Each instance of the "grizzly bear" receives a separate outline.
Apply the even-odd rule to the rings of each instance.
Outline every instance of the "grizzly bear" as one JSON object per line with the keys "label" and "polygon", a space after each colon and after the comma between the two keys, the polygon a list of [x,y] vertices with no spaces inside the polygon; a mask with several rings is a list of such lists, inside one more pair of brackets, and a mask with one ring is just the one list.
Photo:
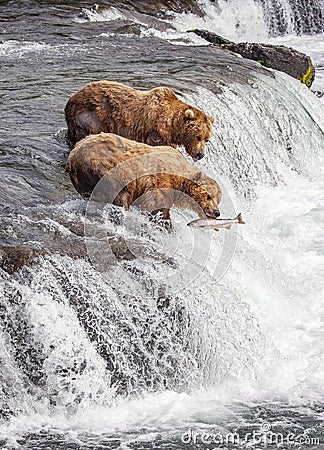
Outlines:
{"label": "grizzly bear", "polygon": [[176,96],[172,90],[166,87],[157,87],[148,91],[140,91],[116,82],[106,81],[97,81],[86,85],[82,88],[69,99],[65,108],[65,116],[68,128],[68,139],[72,147],[81,139],[90,134],[97,134],[101,132],[109,132],[140,142],[153,146],[165,145],[175,147],[184,146],[186,151],[195,160],[201,159],[204,155],[204,146],[211,136],[214,117],[207,115],[198,109],[183,102]]}
{"label": "grizzly bear", "polygon": [[155,216],[158,212],[162,212],[162,219],[170,221],[170,207],[175,206],[193,209],[202,217],[217,218],[220,214],[218,206],[221,200],[221,190],[218,184],[193,165],[188,162],[181,152],[169,146],[151,146],[109,133],[101,133],[96,135],[90,135],[78,142],[68,157],[66,169],[76,190],[83,196],[106,202],[129,209],[132,204],[137,206]]}

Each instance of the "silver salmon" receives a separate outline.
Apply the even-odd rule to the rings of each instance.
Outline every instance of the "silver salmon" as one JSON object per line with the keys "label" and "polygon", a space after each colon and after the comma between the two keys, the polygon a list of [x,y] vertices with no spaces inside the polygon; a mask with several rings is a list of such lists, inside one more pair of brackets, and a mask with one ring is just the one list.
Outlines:
{"label": "silver salmon", "polygon": [[201,219],[197,219],[189,223],[188,222],[188,226],[195,228],[202,229],[212,229],[217,231],[222,228],[230,229],[233,224],[245,224],[240,213],[238,216],[233,219],[217,219],[211,218]]}

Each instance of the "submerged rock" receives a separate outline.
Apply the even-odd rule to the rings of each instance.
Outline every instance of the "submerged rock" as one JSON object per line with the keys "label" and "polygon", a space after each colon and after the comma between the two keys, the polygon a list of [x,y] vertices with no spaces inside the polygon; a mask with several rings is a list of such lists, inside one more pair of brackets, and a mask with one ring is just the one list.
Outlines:
{"label": "submerged rock", "polygon": [[[144,14],[163,18],[169,16],[171,12],[182,13],[192,13],[202,17],[204,16],[204,8],[194,0],[141,0],[134,2],[130,0],[126,0],[121,3],[120,1],[113,0],[109,2],[111,6],[121,7],[125,7],[126,10],[134,11],[136,13]],[[95,13],[107,10],[107,5],[94,4],[89,10]]]}
{"label": "submerged rock", "polygon": [[0,268],[9,274],[11,274],[15,272],[24,266],[30,266],[34,264],[37,257],[39,256],[41,252],[33,248],[25,246],[2,246],[0,249]]}
{"label": "submerged rock", "polygon": [[253,60],[258,62],[263,66],[284,72],[300,81],[310,87],[314,81],[315,75],[315,70],[310,57],[292,48],[283,46],[257,43],[235,43],[225,39],[217,34],[204,30],[195,29],[190,31],[200,36],[204,39],[222,49],[234,52],[239,54],[244,58]]}
{"label": "submerged rock", "polygon": [[25,266],[30,267],[36,265],[41,264],[39,257],[45,257],[54,254],[62,256],[67,256],[73,259],[83,259],[87,260],[99,271],[104,271],[121,261],[129,261],[137,258],[141,258],[145,259],[149,258],[153,261],[167,261],[170,265],[174,265],[174,260],[163,252],[156,251],[153,247],[145,246],[139,241],[135,239],[127,239],[127,241],[121,236],[115,236],[112,234],[104,233],[104,238],[99,240],[98,232],[94,231],[95,238],[92,245],[91,240],[84,235],[83,227],[74,227],[73,224],[69,224],[71,235],[69,239],[63,235],[58,235],[56,240],[51,240],[48,235],[48,241],[43,243],[39,242],[38,247],[34,247],[30,244],[23,245],[15,244],[5,244],[0,246],[0,268],[11,275],[23,268]]}

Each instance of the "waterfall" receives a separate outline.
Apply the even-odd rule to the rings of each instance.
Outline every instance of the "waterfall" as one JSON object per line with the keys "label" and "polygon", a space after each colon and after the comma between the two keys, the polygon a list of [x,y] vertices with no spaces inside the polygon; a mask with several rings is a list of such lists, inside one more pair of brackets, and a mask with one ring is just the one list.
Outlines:
{"label": "waterfall", "polygon": [[307,34],[322,33],[324,30],[324,6],[322,0],[313,0],[309,1],[301,0],[238,0],[234,1],[220,0],[213,2],[207,0],[203,0],[203,7],[206,15],[203,21],[192,18],[193,23],[198,28],[206,28],[232,40],[256,40],[288,34]]}
{"label": "waterfall", "polygon": [[324,19],[323,2],[320,0],[304,1],[306,0],[258,0],[262,5],[268,26],[269,34],[273,36],[281,35],[293,32],[297,34],[307,34],[320,33],[324,31]]}

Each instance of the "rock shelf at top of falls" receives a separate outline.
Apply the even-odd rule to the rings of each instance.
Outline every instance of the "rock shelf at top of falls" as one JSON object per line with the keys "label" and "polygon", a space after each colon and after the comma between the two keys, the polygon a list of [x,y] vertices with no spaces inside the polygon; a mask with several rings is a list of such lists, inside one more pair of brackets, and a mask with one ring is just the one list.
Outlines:
{"label": "rock shelf at top of falls", "polygon": [[276,45],[246,42],[236,43],[223,38],[215,33],[205,30],[194,29],[189,31],[194,33],[205,39],[209,42],[221,49],[239,54],[244,58],[253,60],[258,62],[265,67],[270,68],[284,72],[300,81],[310,87],[315,79],[315,69],[310,57],[292,48],[281,45]]}

